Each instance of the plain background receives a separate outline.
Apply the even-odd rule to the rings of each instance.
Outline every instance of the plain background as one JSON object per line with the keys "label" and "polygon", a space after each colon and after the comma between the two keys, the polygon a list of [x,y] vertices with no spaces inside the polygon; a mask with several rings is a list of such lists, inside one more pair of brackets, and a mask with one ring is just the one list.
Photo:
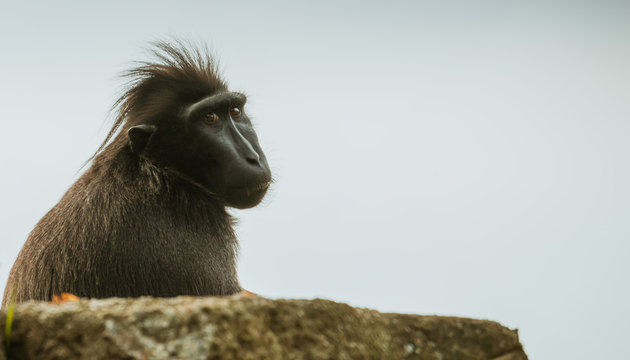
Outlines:
{"label": "plain background", "polygon": [[56,202],[77,177],[81,164],[94,152],[109,128],[108,110],[121,89],[117,75],[135,60],[146,60],[149,41],[173,37],[210,44],[232,89],[249,94],[248,113],[252,116],[277,181],[263,204],[255,209],[233,212],[240,220],[237,230],[241,242],[240,277],[245,288],[269,297],[302,298],[322,297],[383,311],[451,315],[491,319],[518,330],[530,359],[629,359],[630,286],[628,258],[630,250],[630,3],[626,1],[407,1],[228,2],[195,1],[21,2],[3,0],[0,15],[0,154],[2,173],[0,180],[0,284],[3,288],[11,265],[32,227]]}

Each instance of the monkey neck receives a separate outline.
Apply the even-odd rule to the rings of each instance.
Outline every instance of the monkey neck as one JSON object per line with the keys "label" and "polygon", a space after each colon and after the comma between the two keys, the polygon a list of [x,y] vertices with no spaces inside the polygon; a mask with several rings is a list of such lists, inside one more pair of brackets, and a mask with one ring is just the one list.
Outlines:
{"label": "monkey neck", "polygon": [[[98,178],[102,176],[112,178],[116,188],[108,190],[121,192],[122,197],[138,203],[128,205],[132,208],[141,205],[144,212],[154,209],[160,217],[167,216],[175,220],[179,219],[183,221],[200,216],[208,218],[208,222],[204,222],[197,219],[190,224],[212,223],[213,230],[222,232],[224,237],[235,238],[232,228],[233,220],[226,210],[224,204],[213,192],[184,174],[174,169],[156,164],[150,160],[138,157],[129,151],[127,147],[121,147],[117,149],[105,149],[104,153],[95,158],[92,168],[95,174],[88,177]],[[101,183],[108,184],[107,180]]]}
{"label": "monkey neck", "polygon": [[173,168],[166,166],[161,167],[157,166],[147,159],[142,159],[140,161],[144,161],[142,166],[147,167],[145,171],[150,172],[154,172],[167,174],[172,177],[190,185],[192,187],[197,189],[198,191],[212,199],[216,200],[218,204],[219,200],[218,195],[213,192],[206,187],[196,181],[192,178]]}

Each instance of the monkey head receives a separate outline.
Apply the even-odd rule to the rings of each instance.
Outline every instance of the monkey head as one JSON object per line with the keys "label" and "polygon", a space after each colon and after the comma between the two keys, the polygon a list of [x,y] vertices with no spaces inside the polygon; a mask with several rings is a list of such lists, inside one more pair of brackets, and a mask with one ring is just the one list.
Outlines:
{"label": "monkey head", "polygon": [[111,130],[97,152],[104,149],[110,139],[115,138],[114,142],[132,157],[132,161],[147,161],[158,168],[171,173],[199,187],[228,206],[239,208],[248,208],[257,205],[263,198],[271,182],[271,174],[268,164],[250,120],[244,109],[246,98],[243,94],[230,91],[219,75],[213,59],[208,52],[193,48],[189,49],[180,42],[174,45],[158,42],[153,52],[158,61],[143,63],[124,74],[130,79],[127,89],[117,101],[118,115]]}

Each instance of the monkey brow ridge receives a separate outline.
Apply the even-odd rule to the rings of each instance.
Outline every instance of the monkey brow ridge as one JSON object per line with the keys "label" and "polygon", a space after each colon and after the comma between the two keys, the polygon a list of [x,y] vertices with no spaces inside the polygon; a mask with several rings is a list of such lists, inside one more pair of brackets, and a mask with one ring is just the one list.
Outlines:
{"label": "monkey brow ridge", "polygon": [[235,105],[241,106],[244,105],[247,99],[245,95],[241,93],[235,92],[224,92],[207,97],[195,103],[188,108],[186,115],[188,115],[202,108],[222,108]]}

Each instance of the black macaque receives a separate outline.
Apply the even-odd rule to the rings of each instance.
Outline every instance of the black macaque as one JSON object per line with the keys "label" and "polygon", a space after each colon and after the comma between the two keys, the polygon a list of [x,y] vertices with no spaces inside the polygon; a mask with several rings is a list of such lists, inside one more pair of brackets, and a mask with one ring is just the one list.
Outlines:
{"label": "black macaque", "polygon": [[244,109],[246,98],[243,94],[230,91],[218,74],[212,58],[207,52],[179,42],[172,44],[160,42],[153,45],[156,61],[143,63],[126,74],[130,81],[128,88],[116,103],[117,115],[111,130],[93,158],[93,163],[33,229],[11,270],[2,303],[5,307],[15,293],[17,302],[32,300],[50,300],[53,295],[65,292],[87,298],[196,295],[230,295],[242,291],[236,272],[237,241],[233,228],[233,221],[225,207],[248,208],[258,205],[271,183],[270,169],[251,123]]}

